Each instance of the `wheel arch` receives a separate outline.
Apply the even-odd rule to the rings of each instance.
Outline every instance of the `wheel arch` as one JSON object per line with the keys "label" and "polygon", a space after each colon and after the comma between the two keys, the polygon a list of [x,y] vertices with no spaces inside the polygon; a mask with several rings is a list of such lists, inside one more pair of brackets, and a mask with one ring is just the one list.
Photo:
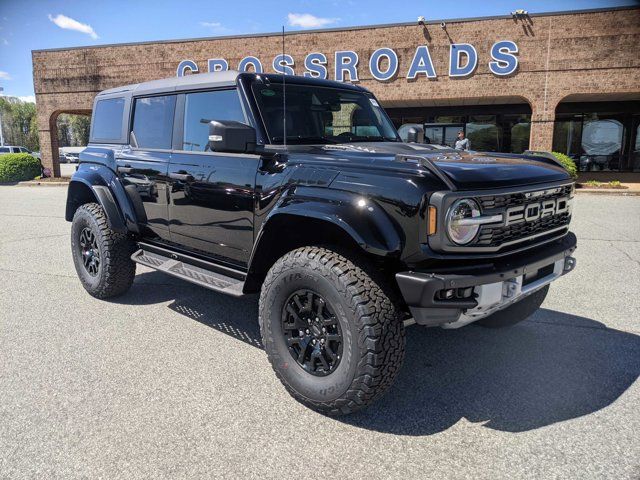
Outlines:
{"label": "wheel arch", "polygon": [[337,201],[334,191],[332,198],[314,199],[305,198],[302,202],[299,195],[287,198],[271,211],[263,223],[254,243],[254,247],[249,263],[249,270],[245,284],[245,292],[249,293],[258,291],[270,267],[281,257],[289,251],[304,246],[333,246],[340,251],[352,251],[369,258],[372,262],[389,263],[397,262],[404,242],[390,218],[381,207],[368,201],[363,208],[359,198],[341,191],[342,201]]}
{"label": "wheel arch", "polygon": [[121,233],[133,232],[139,234],[138,221],[139,213],[132,207],[124,187],[113,171],[104,166],[85,168],[81,168],[74,174],[69,184],[65,216],[66,221],[72,221],[77,208],[86,203],[96,202],[101,205],[105,212],[110,228],[115,231]]}

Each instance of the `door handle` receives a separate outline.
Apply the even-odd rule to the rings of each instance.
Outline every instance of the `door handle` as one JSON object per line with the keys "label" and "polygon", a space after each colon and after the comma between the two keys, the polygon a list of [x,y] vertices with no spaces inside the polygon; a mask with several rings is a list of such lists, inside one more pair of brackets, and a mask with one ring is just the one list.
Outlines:
{"label": "door handle", "polygon": [[192,175],[185,173],[173,172],[169,174],[169,178],[177,180],[186,181],[190,182],[194,180],[194,178]]}
{"label": "door handle", "polygon": [[134,168],[133,169],[130,165],[127,165],[123,166],[119,166],[117,167],[117,171],[121,173],[129,173],[133,172]]}

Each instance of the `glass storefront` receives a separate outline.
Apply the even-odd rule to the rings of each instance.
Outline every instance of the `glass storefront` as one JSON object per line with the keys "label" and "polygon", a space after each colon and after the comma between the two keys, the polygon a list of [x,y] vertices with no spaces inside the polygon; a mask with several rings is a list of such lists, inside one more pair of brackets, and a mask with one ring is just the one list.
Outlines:
{"label": "glass storefront", "polygon": [[594,102],[590,103],[567,103],[559,105],[556,114],[553,143],[553,150],[569,155],[576,163],[579,171],[640,171],[640,158],[638,134],[640,114],[640,102]]}
{"label": "glass storefront", "polygon": [[[521,153],[529,148],[529,144],[531,124],[531,111],[529,106],[525,104],[515,104],[511,105],[473,106],[420,108],[388,108],[387,111],[397,128],[405,124],[417,124],[423,126],[425,133],[425,142],[453,147],[455,143],[458,131],[463,130],[471,145],[472,150],[482,151],[512,153]],[[464,114],[460,115],[461,110]]]}

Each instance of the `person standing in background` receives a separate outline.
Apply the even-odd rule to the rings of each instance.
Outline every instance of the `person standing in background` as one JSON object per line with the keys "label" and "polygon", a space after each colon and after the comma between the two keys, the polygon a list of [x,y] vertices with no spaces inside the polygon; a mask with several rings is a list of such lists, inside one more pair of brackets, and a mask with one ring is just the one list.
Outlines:
{"label": "person standing in background", "polygon": [[458,150],[466,150],[466,151],[470,150],[470,144],[469,139],[465,138],[464,131],[460,130],[457,135],[458,139],[455,143],[455,149]]}

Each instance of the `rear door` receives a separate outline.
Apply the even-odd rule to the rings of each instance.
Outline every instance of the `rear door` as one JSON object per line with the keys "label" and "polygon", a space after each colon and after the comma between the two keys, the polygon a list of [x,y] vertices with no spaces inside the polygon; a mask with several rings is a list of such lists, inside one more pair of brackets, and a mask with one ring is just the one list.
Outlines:
{"label": "rear door", "polygon": [[232,120],[248,123],[236,88],[206,91],[186,93],[179,95],[176,119],[176,139],[169,169],[170,193],[169,215],[172,240],[191,249],[216,257],[221,261],[243,267],[247,265],[253,243],[254,201],[255,179],[261,156],[253,154],[239,154],[211,152],[208,146],[208,121],[213,120]]}
{"label": "rear door", "polygon": [[168,181],[167,174],[171,151],[176,99],[176,95],[158,95],[132,99],[132,116],[129,143],[120,150],[117,158],[118,174],[135,209],[145,236],[158,237],[165,240],[170,240],[168,221]]}

